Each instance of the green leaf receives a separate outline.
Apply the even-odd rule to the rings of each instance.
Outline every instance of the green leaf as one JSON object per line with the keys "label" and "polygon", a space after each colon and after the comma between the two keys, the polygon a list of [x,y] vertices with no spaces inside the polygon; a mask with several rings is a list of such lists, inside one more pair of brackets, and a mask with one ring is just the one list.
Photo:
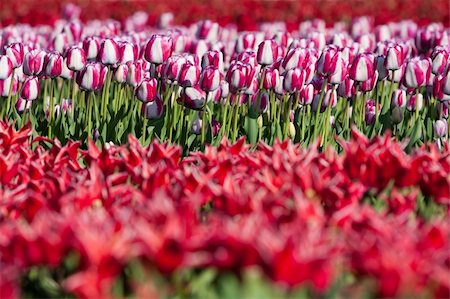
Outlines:
{"label": "green leaf", "polygon": [[248,141],[252,144],[256,144],[258,140],[259,127],[258,126],[257,120],[258,119],[247,116],[246,115],[244,122],[244,127]]}

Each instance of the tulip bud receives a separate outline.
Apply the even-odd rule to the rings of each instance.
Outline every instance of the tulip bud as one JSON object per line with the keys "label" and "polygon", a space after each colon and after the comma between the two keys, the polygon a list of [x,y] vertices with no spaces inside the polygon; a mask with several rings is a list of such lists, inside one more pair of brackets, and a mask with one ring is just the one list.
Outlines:
{"label": "tulip bud", "polygon": [[190,109],[197,110],[202,110],[206,102],[206,93],[197,86],[193,86],[195,87],[189,87],[185,88],[181,91],[180,98],[177,100],[179,104],[183,104],[186,107]]}
{"label": "tulip bud", "polygon": [[305,72],[298,68],[288,70],[284,76],[284,80],[283,85],[284,88],[287,92],[292,93],[300,90],[303,86],[305,82],[304,73]]}
{"label": "tulip bud", "polygon": [[398,89],[392,93],[391,100],[391,102],[394,106],[399,107],[401,108],[406,106],[407,100],[406,93],[404,90]]}
{"label": "tulip bud", "polygon": [[65,58],[64,57],[62,67],[62,71],[60,77],[64,79],[71,79],[73,77],[74,73],[74,72],[67,67],[67,59]]}
{"label": "tulip bud", "polygon": [[416,88],[424,86],[428,83],[430,77],[431,69],[431,64],[429,59],[421,59],[417,57],[409,60],[406,66],[404,79],[404,83],[406,87],[411,88]]}
{"label": "tulip bud", "polygon": [[77,84],[83,89],[89,91],[93,91],[101,89],[105,81],[105,79],[108,69],[107,67],[102,65],[99,63],[91,62],[86,65],[82,70],[77,73]]}
{"label": "tulip bud", "polygon": [[403,120],[403,112],[400,107],[397,107],[397,106],[393,108],[391,114],[391,119],[394,124],[398,124],[402,122]]}
{"label": "tulip bud", "polygon": [[256,42],[256,34],[248,32],[244,32],[239,35],[235,45],[235,51],[236,53],[240,53],[247,50],[253,50]]}
{"label": "tulip bud", "polygon": [[259,64],[264,66],[269,65],[274,63],[278,56],[278,47],[277,43],[273,40],[265,40],[258,46],[257,57],[257,61]]}
{"label": "tulip bud", "polygon": [[45,65],[44,72],[45,75],[50,77],[53,78],[60,76],[62,73],[63,64],[64,62],[62,57],[59,53],[53,52],[49,53],[46,57],[46,61],[47,60]]}
{"label": "tulip bud", "polygon": [[100,46],[100,42],[99,42],[98,38],[94,37],[88,37],[84,39],[82,45],[84,50],[86,54],[87,59],[92,60],[97,58],[99,50]]}
{"label": "tulip bud", "polygon": [[181,87],[191,87],[195,86],[199,82],[200,74],[200,69],[196,66],[188,62],[182,66],[179,76],[178,81]]}
{"label": "tulip bud", "polygon": [[171,37],[167,36],[158,35],[154,34],[147,43],[145,47],[145,54],[144,56],[147,61],[154,64],[161,64],[165,61],[171,56],[172,50],[172,41]]}
{"label": "tulip bud", "polygon": [[39,75],[42,71],[44,67],[44,63],[46,58],[46,53],[43,51],[35,49],[30,52],[26,54],[25,54],[23,66],[23,71],[26,75],[30,76],[34,76]]}
{"label": "tulip bud", "polygon": [[348,67],[343,58],[341,57],[339,57],[336,62],[335,71],[334,73],[329,76],[329,82],[332,84],[339,84],[344,81],[347,75],[348,71]]}
{"label": "tulip bud", "polygon": [[229,83],[227,81],[223,80],[222,80],[220,84],[220,89],[221,97],[223,98],[227,98],[229,94]]}
{"label": "tulip bud", "polygon": [[313,85],[312,84],[308,84],[304,86],[303,86],[301,90],[300,89],[299,103],[303,105],[310,105],[313,101],[314,97],[316,93]]}
{"label": "tulip bud", "polygon": [[440,47],[436,47],[432,54],[431,59],[432,57],[432,73],[436,75],[441,75],[445,73],[447,69],[450,53],[444,48]]}
{"label": "tulip bud", "polygon": [[14,43],[5,47],[5,55],[9,57],[11,60],[14,69],[22,65],[24,57],[24,45],[21,43]]}
{"label": "tulip bud", "polygon": [[140,85],[142,81],[144,76],[142,66],[139,62],[135,62],[133,63],[129,63],[128,66],[128,71],[126,79],[126,82],[130,85],[134,87]]}
{"label": "tulip bud", "polygon": [[142,107],[142,114],[143,114],[145,118],[152,120],[160,119],[164,112],[164,106],[162,101],[159,95],[157,95],[153,101],[148,102],[144,102],[143,106]]}
{"label": "tulip bud", "polygon": [[366,80],[368,81],[361,82],[360,90],[363,92],[367,92],[372,91],[375,87],[378,80],[378,73],[376,70],[374,74],[370,79]]}
{"label": "tulip bud", "polygon": [[11,59],[8,56],[4,55],[0,55],[0,80],[4,80],[8,78],[12,74],[13,66]]}
{"label": "tulip bud", "polygon": [[170,57],[166,60],[162,66],[163,66],[163,74],[164,78],[172,82],[178,81],[181,70],[183,66],[187,61],[184,57],[176,55]]}
{"label": "tulip bud", "polygon": [[405,71],[406,67],[406,64],[402,64],[402,65],[399,69],[389,73],[388,78],[388,80],[392,81],[392,80],[397,83],[399,83],[402,79],[404,76]]}
{"label": "tulip bud", "polygon": [[119,83],[124,83],[126,82],[129,68],[127,64],[121,64],[115,69],[114,74],[114,80]]}
{"label": "tulip bud", "polygon": [[107,38],[102,41],[99,48],[98,55],[98,61],[105,65],[115,65],[119,60],[119,47],[117,43],[114,39]]}
{"label": "tulip bud", "polygon": [[36,99],[38,97],[39,93],[40,86],[39,81],[37,77],[29,77],[24,83],[21,90],[20,94],[21,98],[22,98],[28,101],[32,101]]}
{"label": "tulip bud", "polygon": [[218,69],[213,66],[207,66],[202,72],[200,80],[200,85],[201,89],[207,92],[213,91],[219,88],[221,79],[221,75]]}
{"label": "tulip bud", "polygon": [[375,71],[375,60],[373,55],[371,54],[367,54],[363,53],[356,56],[353,62],[349,71],[349,75],[351,79],[356,80],[354,81],[362,82],[367,80],[373,76]]}
{"label": "tulip bud", "polygon": [[[375,101],[371,99],[367,101],[365,105],[365,118],[366,124],[370,125],[374,123],[376,116],[376,108]],[[378,108],[379,114],[381,110],[381,105],[379,104],[378,103],[379,110]]]}
{"label": "tulip bud", "polygon": [[28,101],[24,99],[20,98],[18,98],[16,103],[15,106],[15,107],[18,112],[22,112],[30,109],[32,105],[32,101]]}
{"label": "tulip bud", "polygon": [[436,121],[434,125],[434,130],[435,134],[438,138],[442,138],[446,136],[447,134],[448,129],[448,125],[446,121],[441,119]]}
{"label": "tulip bud", "polygon": [[327,108],[325,107],[331,106],[333,109],[337,104],[337,94],[335,89],[333,88],[327,90],[323,98],[322,104],[322,108]]}
{"label": "tulip bud", "polygon": [[385,58],[382,56],[377,56],[376,61],[376,70],[378,74],[378,80],[383,81],[381,80],[385,80],[388,77],[389,73],[389,72],[385,66],[384,64],[385,62]]}
{"label": "tulip bud", "polygon": [[[17,94],[18,88],[19,83],[18,76],[14,75],[14,80],[12,75],[10,75],[7,79],[3,80],[0,80],[0,96],[5,97],[9,96],[10,91],[11,89],[11,96]],[[12,83],[12,88],[11,86]]]}
{"label": "tulip bud", "polygon": [[67,33],[62,32],[55,35],[52,41],[50,49],[60,54],[64,53],[67,46],[69,45]]}
{"label": "tulip bud", "polygon": [[403,48],[399,45],[388,47],[385,61],[385,65],[386,69],[391,70],[396,70],[400,69],[405,60],[406,54],[404,48]]}
{"label": "tulip bud", "polygon": [[411,95],[408,101],[406,106],[409,111],[415,111],[417,107],[419,111],[423,108],[423,96],[420,92],[419,94]]}
{"label": "tulip bud", "polygon": [[199,117],[192,122],[191,133],[196,135],[200,135],[201,133],[202,125],[202,121]]}
{"label": "tulip bud", "polygon": [[213,66],[219,70],[219,71],[223,72],[224,68],[224,62],[223,53],[219,51],[208,51],[203,55],[202,60],[202,69],[206,68],[208,66]]}
{"label": "tulip bud", "polygon": [[67,66],[70,70],[75,71],[80,71],[86,64],[86,60],[87,60],[85,51],[82,48],[75,46],[68,49],[66,56],[67,61]]}
{"label": "tulip bud", "polygon": [[220,27],[219,24],[210,20],[204,20],[198,22],[198,29],[196,35],[198,39],[202,40],[206,40],[213,43],[217,41]]}
{"label": "tulip bud", "polygon": [[281,79],[280,78],[279,71],[276,69],[266,68],[264,74],[263,83],[263,87],[266,89],[271,90],[269,89],[274,89],[279,83]]}
{"label": "tulip bud", "polygon": [[232,89],[233,90],[240,90],[245,88],[249,85],[247,85],[248,73],[248,69],[244,64],[240,63],[236,63],[229,67],[226,77],[226,78]]}
{"label": "tulip bud", "polygon": [[354,80],[353,80],[349,78],[351,77],[347,76],[344,81],[340,84],[339,83],[338,91],[338,95],[345,98],[350,98],[354,96],[356,92],[356,88],[355,85]]}
{"label": "tulip bud", "polygon": [[254,95],[249,95],[251,98],[251,107],[252,111],[258,115],[265,113],[268,109],[269,103],[270,97],[269,99],[269,95],[267,92],[261,91],[263,92],[252,94]]}
{"label": "tulip bud", "polygon": [[144,103],[150,102],[155,100],[157,96],[157,80],[154,78],[150,78],[152,79],[147,79],[143,80],[141,84],[137,87],[135,91],[135,95],[137,99]]}
{"label": "tulip bud", "polygon": [[328,76],[334,74],[337,70],[337,66],[339,69],[339,65],[344,61],[340,61],[342,60],[342,52],[339,51],[334,48],[329,47],[324,50],[321,55],[317,63],[317,71],[321,74]]}
{"label": "tulip bud", "polygon": [[138,46],[129,42],[121,42],[118,44],[119,54],[119,63],[124,64],[125,64],[129,62],[135,62],[138,57]]}

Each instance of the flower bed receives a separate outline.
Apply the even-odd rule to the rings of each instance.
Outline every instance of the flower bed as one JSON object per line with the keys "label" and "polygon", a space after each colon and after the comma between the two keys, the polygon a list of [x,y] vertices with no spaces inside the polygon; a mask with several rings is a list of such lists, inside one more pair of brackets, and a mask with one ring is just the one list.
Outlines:
{"label": "flower bed", "polygon": [[342,141],[344,152],[338,155],[333,149],[320,154],[314,147],[304,149],[288,141],[270,146],[260,144],[257,150],[250,150],[242,139],[232,146],[225,141],[218,147],[207,147],[204,152],[193,153],[183,159],[180,147],[154,142],[145,148],[131,135],[127,144],[100,149],[90,142],[88,150],[81,150],[79,141],[69,141],[64,147],[57,141],[39,137],[30,142],[30,128],[16,131],[5,123],[0,124],[0,290],[3,298],[19,296],[60,297],[69,294],[89,298],[136,295],[144,298],[164,296],[211,298],[308,296],[332,298],[337,295],[358,298],[365,294],[386,297],[445,297],[449,291],[449,259],[450,152],[448,146],[441,152],[435,147],[415,149],[409,156],[402,149],[406,144],[397,143],[387,136],[368,140],[356,131],[351,142]]}

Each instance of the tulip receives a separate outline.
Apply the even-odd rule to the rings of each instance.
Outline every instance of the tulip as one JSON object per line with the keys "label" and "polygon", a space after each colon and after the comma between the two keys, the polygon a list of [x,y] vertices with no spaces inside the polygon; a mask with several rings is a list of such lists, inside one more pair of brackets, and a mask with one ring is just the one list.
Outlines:
{"label": "tulip", "polygon": [[355,84],[354,80],[353,80],[349,78],[351,77],[347,76],[344,81],[340,84],[339,83],[338,91],[338,95],[345,98],[350,98],[354,96],[355,96],[356,90]]}
{"label": "tulip", "polygon": [[219,71],[216,67],[212,66],[208,66],[202,71],[200,81],[200,87],[203,91],[208,92],[214,91],[220,87],[221,77],[221,75]]}
{"label": "tulip", "polygon": [[196,118],[192,123],[191,129],[190,131],[191,133],[196,135],[200,135],[202,131],[202,119],[198,118]]}
{"label": "tulip", "polygon": [[46,57],[46,53],[43,51],[36,49],[25,54],[23,66],[23,71],[26,75],[31,76],[41,75],[40,74],[44,68],[44,64]]}
{"label": "tulip", "polygon": [[360,89],[363,92],[367,92],[372,91],[375,87],[378,80],[378,73],[376,70],[374,74],[371,78],[363,82],[361,82]]}
{"label": "tulip", "polygon": [[252,98],[250,99],[251,103],[251,107],[252,111],[258,115],[265,113],[268,109],[269,103],[270,98],[268,93],[263,91],[260,93],[256,93],[252,95],[248,95]]}
{"label": "tulip", "polygon": [[130,85],[134,87],[136,87],[141,84],[141,83],[144,78],[143,70],[142,67],[141,63],[137,62],[133,62],[135,63],[129,63],[128,66],[128,71],[126,79],[126,82]]}
{"label": "tulip", "polygon": [[62,74],[64,61],[63,58],[60,54],[56,52],[53,52],[46,55],[46,62],[44,70],[44,74],[52,78],[58,77]]}
{"label": "tulip", "polygon": [[[16,75],[14,75],[14,79],[13,80],[13,75],[10,75],[7,79],[1,80],[0,81],[0,96],[5,97],[12,96],[16,94],[18,90],[19,83],[18,76]],[[10,95],[10,91],[11,89],[11,93]],[[12,82],[12,87],[11,85]]]}
{"label": "tulip", "polygon": [[205,105],[206,101],[206,93],[197,86],[193,86],[195,87],[190,87],[184,88],[181,92],[179,100],[178,98],[178,103],[182,104],[186,107],[190,109],[197,110],[202,110]]}
{"label": "tulip", "polygon": [[11,60],[8,56],[4,55],[0,55],[0,80],[4,80],[11,76],[13,69],[13,65]]}
{"label": "tulip", "polygon": [[119,62],[119,47],[117,43],[114,39],[107,38],[102,41],[99,48],[98,53],[98,61],[105,65],[114,65]]}
{"label": "tulip", "polygon": [[129,62],[135,62],[138,57],[138,46],[135,44],[128,42],[122,42],[118,44],[119,48],[119,63],[124,64],[125,64]]}
{"label": "tulip", "polygon": [[406,66],[406,64],[402,64],[402,65],[400,68],[400,69],[393,71],[388,74],[388,80],[399,83],[402,79],[404,77]]}
{"label": "tulip", "polygon": [[62,32],[55,35],[52,41],[51,48],[53,51],[58,53],[61,54],[65,52],[67,46],[69,45],[67,33]]}
{"label": "tulip", "polygon": [[337,94],[335,89],[333,88],[331,88],[326,91],[326,92],[322,102],[322,108],[325,108],[329,106],[333,108],[337,105]]}
{"label": "tulip", "polygon": [[253,50],[256,43],[256,34],[247,32],[246,33],[242,33],[239,35],[235,45],[235,49],[236,53],[240,53],[247,50]]}
{"label": "tulip", "polygon": [[86,54],[87,59],[92,60],[97,58],[100,46],[100,41],[95,37],[88,37],[83,40],[82,46]]}
{"label": "tulip", "polygon": [[332,84],[339,84],[343,82],[346,77],[348,73],[348,67],[343,58],[339,57],[336,62],[335,71],[335,72],[328,77],[328,81]]}
{"label": "tulip", "polygon": [[433,52],[431,57],[432,59],[432,73],[436,75],[441,75],[445,73],[447,69],[450,54],[449,51],[442,47],[436,47]]}
{"label": "tulip", "polygon": [[105,81],[106,75],[108,71],[108,68],[104,66],[99,63],[91,62],[86,65],[82,70],[78,72],[76,77],[77,83],[82,89],[89,91],[95,91],[101,89]]}
{"label": "tulip", "polygon": [[73,71],[80,71],[86,64],[87,56],[86,58],[86,53],[83,48],[75,46],[72,46],[67,52],[66,56],[67,62],[66,60],[67,66],[68,68]]}
{"label": "tulip", "polygon": [[224,60],[223,53],[219,51],[208,51],[203,55],[202,60],[202,69],[206,68],[208,66],[213,66],[219,70],[219,71],[223,72],[224,68]]}
{"label": "tulip", "polygon": [[144,103],[150,102],[155,100],[157,97],[157,80],[154,78],[150,78],[152,79],[147,79],[143,80],[141,84],[137,87],[135,91],[135,95],[137,99]]}
{"label": "tulip", "polygon": [[181,87],[191,87],[195,86],[199,82],[200,76],[200,69],[196,66],[188,62],[182,66],[179,76],[178,81]]}
{"label": "tulip", "polygon": [[273,40],[266,40],[259,44],[257,54],[257,62],[261,65],[266,66],[274,63],[278,56],[278,47],[277,43]]}
{"label": "tulip", "polygon": [[321,55],[317,63],[317,71],[321,74],[327,76],[329,76],[335,73],[343,67],[342,62],[343,64],[342,57],[342,52],[339,51],[334,48],[330,47],[324,50]]}
{"label": "tulip", "polygon": [[431,63],[429,59],[421,59],[416,57],[409,60],[406,66],[404,78],[404,83],[406,87],[411,88],[416,88],[424,86],[427,84],[430,78],[431,68]]}
{"label": "tulip", "polygon": [[401,66],[405,60],[406,56],[405,50],[399,45],[388,47],[385,61],[385,65],[386,69],[391,70],[396,70],[400,69]]}
{"label": "tulip", "polygon": [[20,94],[21,98],[22,98],[28,101],[32,101],[36,99],[38,97],[40,88],[39,79],[36,77],[29,77],[24,83],[21,90]]}
{"label": "tulip", "polygon": [[114,76],[113,77],[116,82],[120,83],[124,83],[126,82],[129,68],[127,64],[121,64],[115,69],[114,74]]}
{"label": "tulip", "polygon": [[145,47],[145,51],[144,58],[149,62],[157,65],[161,64],[165,61],[171,56],[172,50],[172,41],[171,37],[167,36],[158,35],[154,34],[147,43]]}
{"label": "tulip", "polygon": [[198,22],[198,29],[196,33],[197,38],[201,40],[206,40],[213,43],[217,41],[220,27],[219,24],[210,20],[204,20]]}
{"label": "tulip", "polygon": [[392,93],[391,99],[391,103],[396,107],[400,107],[401,108],[406,106],[407,102],[407,98],[406,93],[404,90],[398,89]]}
{"label": "tulip", "polygon": [[67,65],[67,58],[64,58],[63,61],[62,65],[62,69],[60,77],[64,79],[71,79],[73,77],[74,73],[74,71],[70,70]]}
{"label": "tulip", "polygon": [[273,89],[279,84],[281,79],[280,76],[278,69],[275,69],[267,68],[264,73],[263,83],[263,87],[268,90]]}
{"label": "tulip", "polygon": [[299,103],[303,105],[310,105],[313,101],[316,92],[313,85],[312,84],[308,84],[304,86],[301,88],[299,98]]}
{"label": "tulip", "polygon": [[423,95],[420,93],[412,95],[411,95],[406,105],[406,108],[410,111],[415,111],[416,109],[416,108],[420,111],[423,107]]}
{"label": "tulip", "polygon": [[385,59],[382,55],[376,57],[376,71],[378,74],[378,80],[382,81],[383,80],[387,78],[389,74],[389,72],[385,66]]}
{"label": "tulip", "polygon": [[19,97],[16,102],[15,107],[18,112],[22,112],[30,109],[32,105],[32,101],[28,101]]}
{"label": "tulip", "polygon": [[229,83],[227,81],[223,80],[220,83],[220,93],[222,98],[227,98],[229,94]]}
{"label": "tulip", "polygon": [[448,125],[446,121],[442,119],[438,120],[437,119],[434,125],[434,131],[435,135],[439,138],[442,138],[446,136],[447,134],[448,129]]}
{"label": "tulip", "polygon": [[14,69],[22,65],[24,57],[24,47],[22,43],[14,43],[5,47],[5,55],[9,57],[11,60]]}
{"label": "tulip", "polygon": [[374,75],[375,69],[375,60],[373,54],[367,54],[363,53],[356,56],[350,68],[349,73],[349,77],[353,80],[360,82],[366,81]]}
{"label": "tulip", "polygon": [[287,92],[292,93],[300,90],[301,89],[305,82],[304,73],[305,72],[298,68],[288,70],[284,76],[284,80],[283,85],[284,88]]}
{"label": "tulip", "polygon": [[162,101],[159,95],[157,95],[154,100],[149,102],[145,102],[142,106],[142,113],[145,118],[152,120],[160,119],[164,112],[164,106]]}
{"label": "tulip", "polygon": [[237,91],[245,88],[248,87],[248,74],[249,70],[248,69],[252,66],[241,64],[243,63],[236,63],[229,67],[226,77],[226,79],[232,89]]}
{"label": "tulip", "polygon": [[163,66],[163,76],[168,80],[173,82],[178,81],[181,70],[183,66],[187,61],[186,58],[176,55],[170,57],[166,60],[162,66]]}

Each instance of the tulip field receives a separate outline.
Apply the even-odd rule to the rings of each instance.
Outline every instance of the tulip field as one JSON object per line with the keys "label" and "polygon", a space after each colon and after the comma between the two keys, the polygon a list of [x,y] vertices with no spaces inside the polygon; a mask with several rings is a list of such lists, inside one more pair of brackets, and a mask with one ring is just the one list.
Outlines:
{"label": "tulip field", "polygon": [[0,13],[0,298],[324,298],[450,298],[450,154],[449,131],[450,73],[450,28],[441,10],[434,18],[386,19],[379,15],[348,18],[305,19],[303,14],[289,20],[264,21],[257,9],[251,27],[240,17],[238,22],[196,18],[154,9],[159,15],[141,11],[99,20],[76,4],[65,4],[58,18],[26,24],[14,20],[12,3]]}

